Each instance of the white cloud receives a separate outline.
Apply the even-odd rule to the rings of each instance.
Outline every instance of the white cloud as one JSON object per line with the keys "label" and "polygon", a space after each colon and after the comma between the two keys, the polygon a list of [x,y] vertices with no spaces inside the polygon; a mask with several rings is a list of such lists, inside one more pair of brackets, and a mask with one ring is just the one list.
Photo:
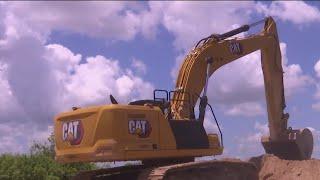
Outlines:
{"label": "white cloud", "polygon": [[320,58],[315,65],[314,68],[314,69],[318,78],[320,78]]}
{"label": "white cloud", "polygon": [[131,67],[137,72],[142,74],[146,74],[147,72],[147,67],[144,63],[143,61],[133,58],[132,61]]}
{"label": "white cloud", "polygon": [[[120,102],[127,103],[131,100],[151,97],[153,85],[145,81],[129,69],[122,69],[117,60],[111,59],[98,55],[94,57],[82,58],[82,54],[75,54],[67,48],[59,44],[44,45],[49,34],[54,30],[59,30],[84,34],[89,36],[123,40],[131,40],[140,30],[139,19],[136,11],[144,7],[134,2],[94,2],[71,4],[67,2],[38,2],[34,4],[27,2],[1,2],[0,8],[7,11],[0,11],[0,37],[0,91],[0,124],[13,132],[20,132],[15,135],[9,134],[2,134],[0,139],[5,149],[0,149],[1,152],[8,152],[24,151],[29,143],[21,143],[21,139],[25,142],[34,139],[41,139],[49,133],[48,129],[52,124],[53,116],[59,112],[64,111],[73,106],[83,106],[108,103],[108,95],[112,93]],[[143,72],[147,69],[138,61],[134,64]],[[27,134],[31,138],[26,139],[23,134]],[[128,4],[135,5],[128,8]]]}
{"label": "white cloud", "polygon": [[258,122],[255,122],[254,127],[255,132],[254,133],[250,133],[247,135],[246,135],[239,137],[235,137],[235,139],[238,144],[238,153],[246,155],[255,155],[259,154],[264,153],[263,146],[262,148],[261,141],[261,137],[269,135],[269,133],[268,124],[262,124]]}
{"label": "white cloud", "polygon": [[317,110],[315,111],[320,111],[320,101],[319,103],[320,97],[320,83],[318,83],[320,78],[320,60],[318,60],[315,65],[314,68],[314,70],[316,74],[316,78],[314,82],[316,86],[316,91],[314,95],[314,97],[316,101],[316,102],[312,104],[312,109]]}
{"label": "white cloud", "polygon": [[[219,130],[217,125],[215,121],[213,116],[212,116],[211,112],[207,111],[204,121],[204,127],[207,133],[207,134],[214,133],[218,134],[219,136]],[[221,124],[219,124],[220,129],[221,130],[223,130],[223,128]],[[216,120],[218,120],[218,124],[219,123],[219,119]]]}
{"label": "white cloud", "polygon": [[312,84],[313,82],[313,78],[303,73],[303,71],[300,65],[298,64],[289,64],[289,62],[287,56],[287,44],[285,43],[280,43],[280,47],[282,56],[282,64],[284,73],[283,75],[284,79],[285,95],[287,97],[289,97],[296,93],[301,91],[305,89],[307,86]]}
{"label": "white cloud", "polygon": [[[163,9],[162,18],[158,18],[167,30],[174,35],[174,46],[179,53],[176,59],[175,64],[171,71],[171,75],[175,80],[182,62],[187,53],[199,39],[213,33],[221,33],[234,28],[240,24],[245,24],[252,21],[250,16],[256,11],[257,5],[253,2],[206,2],[202,3],[192,2],[165,2],[150,10],[157,12],[156,9]],[[211,79],[209,83],[209,98],[216,104],[231,106],[233,107],[225,112],[230,115],[236,115],[253,116],[262,114],[264,97],[264,86],[259,52],[255,52],[242,58],[237,61],[227,65],[218,70]],[[286,94],[288,96],[298,91],[310,83],[311,78],[303,74],[301,67],[297,64],[289,65],[286,55],[286,43],[280,43],[283,59],[284,79]]]}
{"label": "white cloud", "polygon": [[[260,52],[258,51],[248,55],[217,70],[211,78],[209,82],[209,91],[208,95],[214,104],[223,106],[227,115],[255,116],[262,115],[267,112],[265,106],[264,83],[261,64]],[[282,63],[284,72],[284,85],[286,98],[290,98],[294,94],[299,92],[312,83],[312,78],[304,74],[299,64],[288,64],[287,53],[287,45],[284,43],[280,43],[280,46],[282,54]]]}
{"label": "white cloud", "polygon": [[5,33],[5,28],[4,19],[6,12],[6,10],[4,6],[3,2],[0,2],[0,40],[2,39]]}
{"label": "white cloud", "polygon": [[312,104],[312,109],[317,110],[315,111],[320,111],[320,103],[319,102],[317,103]]}
{"label": "white cloud", "polygon": [[2,63],[0,63],[0,98],[0,115],[1,115],[6,112],[6,111],[10,109],[9,107],[11,106],[12,92],[10,90],[6,76],[7,76],[6,70],[7,72],[7,68],[6,64]]}
{"label": "white cloud", "polygon": [[279,18],[283,21],[289,21],[293,23],[298,25],[302,25],[314,22],[319,22],[320,20],[320,12],[318,8],[314,6],[310,5],[303,1],[274,1],[269,5],[259,2],[257,4],[257,11],[266,15],[267,16],[273,16],[277,18]]}
{"label": "white cloud", "polygon": [[20,39],[10,40],[6,45],[0,46],[0,51],[2,54],[2,61],[7,64],[7,81],[13,96],[17,101],[17,102],[22,109],[28,116],[22,121],[27,121],[33,119],[36,123],[34,124],[42,124],[41,122],[47,123],[52,121],[50,117],[54,112],[53,104],[52,103],[58,96],[58,88],[51,88],[54,87],[59,87],[59,82],[55,79],[53,71],[50,68],[49,62],[45,60],[45,47],[37,40],[31,37],[24,37]]}
{"label": "white cloud", "polygon": [[[0,125],[7,125],[8,122],[14,122],[12,126],[23,123],[25,126],[21,129],[13,129],[22,133],[27,133],[31,137],[46,136],[48,126],[52,125],[53,120],[53,116],[59,112],[68,110],[73,106],[85,106],[95,104],[95,105],[109,103],[108,98],[108,94],[113,94],[120,102],[127,103],[131,100],[151,97],[153,88],[152,84],[143,80],[142,78],[136,75],[129,70],[122,69],[117,60],[107,58],[99,55],[83,59],[80,54],[75,54],[67,48],[58,44],[43,45],[43,43],[36,38],[28,36],[16,39],[12,38],[5,43],[0,45],[0,52],[1,56],[0,61],[1,66],[0,77],[1,103],[0,113]],[[20,135],[12,139],[3,135],[2,139],[5,144],[14,146],[20,144],[16,142],[8,143],[23,136]],[[34,129],[34,131],[28,131],[28,129]]]}
{"label": "white cloud", "polygon": [[258,131],[260,134],[265,135],[269,135],[269,131],[268,124],[266,124],[268,123],[262,124],[258,122],[256,122],[254,126],[254,129]]}
{"label": "white cloud", "polygon": [[265,109],[263,108],[261,104],[254,102],[245,102],[247,103],[242,103],[234,105],[234,106],[229,109],[227,109],[225,113],[228,115],[235,116],[241,115],[242,116],[256,116],[261,115],[265,113]]}
{"label": "white cloud", "polygon": [[220,33],[231,29],[233,24],[242,24],[248,22],[250,14],[251,14],[254,6],[254,2],[185,2],[164,2],[165,6],[161,8],[165,9],[163,16],[162,23],[168,31],[174,34],[175,38],[174,45],[179,50],[189,50],[192,45],[198,40],[213,33]]}
{"label": "white cloud", "polygon": [[[149,14],[153,15],[168,31],[174,35],[174,40],[173,44],[178,53],[174,66],[171,71],[171,75],[175,81],[178,71],[184,58],[188,52],[199,39],[213,33],[220,33],[234,28],[237,26],[251,22],[251,15],[257,11],[261,13],[265,12],[267,5],[263,3],[245,2],[204,2],[200,3],[196,2],[174,2],[152,3],[148,3],[151,7]],[[211,79],[209,87],[210,91],[209,94],[215,103],[219,103],[225,105],[232,105],[233,108],[226,113],[232,115],[260,115],[263,108],[264,94],[263,80],[259,52],[255,52],[218,70]],[[288,64],[288,60],[286,56],[286,43],[280,43],[283,58],[284,82],[286,96],[289,97],[293,94],[300,91],[312,82],[312,78],[304,74],[299,64]],[[290,4],[292,2],[272,2],[271,8],[274,16],[281,15],[276,13],[280,7],[286,11],[283,15],[283,20],[287,20],[291,15],[288,11],[295,11],[297,15],[302,12],[295,5],[300,5],[311,10],[307,16],[308,20],[312,21],[316,19],[317,9],[302,2]],[[302,24],[298,18],[294,19],[290,18],[293,22]],[[157,22],[154,22],[153,26],[157,26]],[[244,102],[247,106],[241,106]],[[250,112],[250,109],[255,110]]]}
{"label": "white cloud", "polygon": [[313,81],[312,77],[309,76],[304,74],[299,64],[290,64],[292,65],[285,66],[284,69],[285,75],[284,73],[284,78],[285,92],[287,97],[291,96],[291,95],[302,90],[307,86],[313,83]]}
{"label": "white cloud", "polygon": [[[53,30],[58,30],[66,32],[78,33],[94,37],[100,37],[117,40],[130,40],[134,38],[136,34],[141,31],[142,15],[138,13],[143,6],[141,3],[133,2],[95,2],[81,2],[77,3],[69,2],[6,2],[6,4],[8,11],[5,21],[7,28],[7,34],[17,35],[29,33],[44,40]],[[144,34],[150,34],[148,28],[144,28]]]}
{"label": "white cloud", "polygon": [[[179,68],[185,56],[198,40],[213,33],[221,33],[232,29],[235,24],[244,24],[248,22],[254,9],[254,2],[205,2],[180,2],[163,2],[162,6],[158,5],[158,9],[163,9],[163,16],[160,20],[162,25],[171,33],[174,35],[174,40],[173,44],[175,48],[179,53],[175,61],[175,65],[171,71],[171,75],[175,80]],[[153,12],[158,12],[156,7]]]}
{"label": "white cloud", "polygon": [[52,126],[48,126],[47,128],[43,129],[39,129],[31,124],[29,123],[19,123],[12,122],[8,123],[0,123],[0,153],[19,153],[28,151],[28,148],[35,142],[46,142],[47,139],[52,132]]}
{"label": "white cloud", "polygon": [[153,1],[149,1],[148,4],[149,7],[148,10],[143,10],[140,17],[141,19],[141,33],[146,37],[150,39],[155,39],[156,37],[157,32],[159,31],[158,27],[161,22],[163,15],[165,4],[167,2]]}
{"label": "white cloud", "polygon": [[113,94],[120,102],[128,103],[127,102],[133,99],[140,99],[148,97],[152,97],[151,96],[153,89],[153,85],[148,82],[146,82],[141,78],[137,76],[133,75],[131,71],[126,72],[120,68],[118,60],[108,59],[102,56],[98,56],[94,57],[90,57],[86,59],[87,62],[79,65],[75,67],[74,74],[66,79],[67,84],[66,85],[67,91],[69,96],[72,97],[70,101],[80,104],[92,104],[97,102],[102,103],[106,102],[109,94]]}

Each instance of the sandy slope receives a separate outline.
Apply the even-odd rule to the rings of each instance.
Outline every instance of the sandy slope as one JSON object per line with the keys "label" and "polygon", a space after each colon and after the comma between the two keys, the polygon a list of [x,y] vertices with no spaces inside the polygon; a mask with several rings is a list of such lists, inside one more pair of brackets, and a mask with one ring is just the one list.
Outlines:
{"label": "sandy slope", "polygon": [[313,159],[309,160],[299,161],[294,161],[282,160],[275,156],[271,155],[262,155],[264,156],[255,157],[250,159],[250,162],[253,162],[257,167],[259,171],[259,180],[320,180],[320,160]]}

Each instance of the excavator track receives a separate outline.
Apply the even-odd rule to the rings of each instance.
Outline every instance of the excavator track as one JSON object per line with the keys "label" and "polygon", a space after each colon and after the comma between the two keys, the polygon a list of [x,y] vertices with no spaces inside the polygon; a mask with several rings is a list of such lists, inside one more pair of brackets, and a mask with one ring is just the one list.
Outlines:
{"label": "excavator track", "polygon": [[258,171],[256,167],[253,163],[240,161],[241,160],[229,159],[223,160],[216,160],[200,162],[192,162],[159,167],[146,169],[139,175],[138,180],[186,180],[186,179],[190,180],[194,179],[201,180],[207,180],[211,179],[220,180],[254,180],[258,179]]}
{"label": "excavator track", "polygon": [[102,169],[91,171],[85,171],[81,172],[72,179],[77,180],[79,179],[84,180],[108,180],[110,179],[115,180],[119,179],[138,180],[191,180],[195,179],[200,180],[207,180],[211,179],[220,180],[254,180],[258,179],[258,171],[256,167],[253,163],[249,162],[244,162],[239,160],[233,159],[226,159],[222,160],[215,160],[199,162],[192,162],[170,165],[154,167],[149,167],[141,165],[119,167],[107,169]]}
{"label": "excavator track", "polygon": [[125,166],[110,168],[100,169],[96,170],[84,171],[79,172],[78,174],[73,177],[72,176],[72,180],[110,180],[137,179],[138,175],[146,168],[144,165],[133,165],[129,166]]}

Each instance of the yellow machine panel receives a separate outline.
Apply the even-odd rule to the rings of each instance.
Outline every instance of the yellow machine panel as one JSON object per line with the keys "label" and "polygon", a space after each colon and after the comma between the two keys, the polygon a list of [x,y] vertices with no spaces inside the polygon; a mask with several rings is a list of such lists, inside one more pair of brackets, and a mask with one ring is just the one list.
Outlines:
{"label": "yellow machine panel", "polygon": [[222,148],[219,141],[218,136],[213,134],[208,137],[209,147],[211,148],[201,149],[189,148],[185,149],[177,148],[176,138],[171,128],[170,124],[159,107],[154,106],[120,105],[107,105],[98,107],[81,108],[71,112],[63,113],[56,117],[55,122],[55,127],[54,131],[56,140],[56,160],[63,163],[76,162],[109,161],[152,159],[175,157],[190,157],[222,154]]}

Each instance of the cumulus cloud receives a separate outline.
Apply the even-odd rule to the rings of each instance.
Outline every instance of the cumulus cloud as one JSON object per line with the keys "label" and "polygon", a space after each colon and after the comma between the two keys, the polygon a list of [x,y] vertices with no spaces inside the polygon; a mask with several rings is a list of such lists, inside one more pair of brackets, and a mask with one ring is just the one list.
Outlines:
{"label": "cumulus cloud", "polygon": [[[189,51],[193,46],[196,41],[212,33],[221,33],[239,26],[239,24],[245,24],[251,21],[251,15],[257,11],[257,4],[253,2],[207,2],[203,3],[189,2],[165,2],[160,5],[158,4],[151,9],[150,13],[154,12],[159,14],[159,9],[166,9],[162,13],[162,18],[156,18],[160,19],[161,23],[168,31],[174,35],[174,40],[173,44],[179,54],[176,58],[174,67],[171,71],[171,75],[175,81],[179,69],[184,58]],[[221,68],[214,74],[209,83],[209,97],[215,104],[226,105],[226,114],[231,115],[254,116],[261,115],[265,103],[262,103],[264,99],[264,88],[260,57],[260,52],[255,52]],[[289,64],[286,55],[286,43],[280,44],[282,50],[285,88],[287,97],[307,86],[310,82],[312,78],[305,76],[299,64]]]}
{"label": "cumulus cloud", "polygon": [[314,67],[314,69],[318,78],[320,78],[320,60],[318,60]]}
{"label": "cumulus cloud", "polygon": [[[0,125],[12,132],[18,131],[22,133],[16,135],[8,134],[1,134],[2,145],[6,148],[6,152],[16,149],[18,151],[27,149],[25,142],[30,141],[23,136],[23,132],[33,138],[47,136],[48,126],[52,125],[54,115],[59,112],[68,110],[71,106],[84,106],[109,103],[108,95],[112,94],[121,102],[126,103],[131,100],[150,97],[154,86],[129,69],[123,69],[119,64],[118,60],[108,58],[100,55],[83,58],[81,54],[76,54],[61,44],[53,44],[45,45],[48,37],[53,30],[59,30],[72,33],[78,33],[93,37],[102,37],[107,39],[130,40],[140,31],[139,20],[137,12],[144,7],[134,2],[92,2],[75,4],[68,2],[37,2],[33,3],[25,2],[18,3],[14,2],[1,2],[0,7],[0,81]],[[143,73],[147,70],[140,61],[136,60],[133,65]],[[5,149],[0,149],[2,153]]]}
{"label": "cumulus cloud", "polygon": [[[251,117],[266,114],[265,106],[264,83],[261,65],[260,51],[257,51],[246,56],[221,68],[213,75],[209,81],[209,98],[215,104],[221,105],[224,108],[227,115],[238,115]],[[284,73],[284,85],[286,98],[290,98],[294,94],[304,90],[308,85],[312,84],[312,78],[309,76],[304,74],[299,64],[289,64],[287,56],[287,45],[284,43],[280,43],[280,47],[282,54],[282,62]]]}
{"label": "cumulus cloud", "polygon": [[5,18],[6,10],[4,6],[4,3],[2,2],[0,2],[0,41],[3,37],[5,32],[5,25],[3,20],[4,16]]}
{"label": "cumulus cloud", "polygon": [[22,38],[10,41],[6,45],[0,47],[3,56],[2,57],[3,62],[7,64],[8,68],[7,73],[7,79],[10,90],[20,106],[22,107],[24,112],[29,115],[29,118],[39,123],[42,122],[51,122],[50,118],[53,114],[53,106],[52,102],[58,97],[58,90],[50,87],[59,87],[58,83],[54,76],[53,72],[50,68],[50,64],[44,58],[45,47],[36,39],[29,37],[24,37]]}
{"label": "cumulus cloud", "polygon": [[317,110],[315,111],[320,111],[320,103],[318,102],[316,103],[315,103],[311,105],[312,109]]}
{"label": "cumulus cloud", "polygon": [[[88,57],[85,64],[80,64],[75,70],[75,74],[71,76],[70,82],[67,86],[69,92],[77,97],[82,101],[89,103],[94,102],[100,99],[105,99],[111,92],[114,96],[119,98],[120,102],[128,102],[132,98],[144,98],[151,95],[153,87],[150,83],[146,82],[141,78],[129,72],[124,71],[119,65],[118,61],[109,59],[107,59],[104,56]],[[75,88],[78,91],[74,91]],[[94,72],[96,73],[89,73]]]}
{"label": "cumulus cloud", "polygon": [[135,58],[132,59],[131,67],[137,72],[142,74],[146,74],[147,72],[147,67],[144,63],[144,62]]}
{"label": "cumulus cloud", "polygon": [[263,148],[261,144],[261,137],[264,136],[268,136],[269,134],[268,124],[263,124],[259,122],[255,122],[254,127],[254,133],[250,133],[246,135],[239,137],[235,137],[235,139],[238,144],[238,153],[249,155],[262,153],[264,152]]}
{"label": "cumulus cloud", "polygon": [[[237,24],[242,24],[246,22],[250,19],[250,15],[254,6],[254,2],[204,2],[200,3],[196,2],[165,2],[163,7],[161,8],[165,9],[163,16],[162,23],[168,31],[174,34],[175,38],[174,43],[175,47],[179,50],[189,50],[190,48],[195,42],[203,37],[213,33],[221,33],[232,28],[232,25]],[[240,14],[242,16],[236,16]]]}
{"label": "cumulus cloud", "polygon": [[254,102],[245,102],[247,103],[242,103],[235,105],[229,109],[226,110],[226,114],[229,115],[235,116],[239,115],[244,116],[256,116],[264,114],[265,110],[261,104]]}
{"label": "cumulus cloud", "polygon": [[[315,111],[320,111],[320,100],[319,102],[320,98],[320,83],[317,82],[319,81],[315,81],[316,89],[316,93],[315,91],[314,97],[316,101],[316,102],[312,104],[312,109],[317,110]],[[314,66],[314,70],[316,74],[316,80],[319,80],[320,78],[320,60],[318,60]]]}
{"label": "cumulus cloud", "polygon": [[25,145],[17,141],[17,137],[18,138],[24,135],[22,134],[21,133],[21,126],[18,128],[17,129],[18,125],[12,126],[8,124],[0,124],[0,151],[1,153],[6,152],[6,153],[10,152],[13,153],[17,153],[23,150]]}
{"label": "cumulus cloud", "polygon": [[168,31],[174,35],[174,40],[173,45],[179,54],[176,59],[174,67],[171,72],[173,79],[175,79],[179,68],[185,56],[198,40],[213,33],[221,33],[232,29],[237,24],[244,24],[248,22],[254,9],[254,2],[205,2],[200,3],[196,2],[182,2],[162,2],[161,5],[154,7],[150,13],[156,13],[161,11],[157,9],[162,9],[162,13],[162,18],[158,18],[160,22]]}
{"label": "cumulus cloud", "polygon": [[256,7],[258,12],[265,14],[267,16],[273,16],[282,20],[283,21],[288,21],[298,25],[302,25],[314,22],[319,22],[320,20],[320,12],[318,8],[314,6],[310,5],[303,1],[274,1],[269,5],[268,5],[264,3],[258,2]]}
{"label": "cumulus cloud", "polygon": [[[208,134],[213,133],[219,134],[219,130],[217,125],[215,121],[213,116],[212,116],[211,112],[207,111],[205,116],[204,123],[204,127],[206,131]],[[223,130],[223,128],[221,124],[221,122],[219,122],[219,119],[217,119],[219,124],[220,130]]]}
{"label": "cumulus cloud", "polygon": [[320,143],[319,145],[320,139],[320,132],[319,130],[312,127],[307,127],[312,133],[313,134],[314,144],[313,155],[319,155],[320,151]]}
{"label": "cumulus cloud", "polygon": [[25,123],[20,123],[20,124],[13,122],[9,123],[0,123],[0,153],[19,153],[27,151],[27,148],[30,146],[35,142],[46,142],[47,139],[52,132],[52,126],[48,126],[48,127],[42,130],[40,130],[31,124]]}
{"label": "cumulus cloud", "polygon": [[[54,30],[58,30],[66,32],[82,34],[93,37],[101,37],[109,39],[122,40],[130,40],[134,38],[136,34],[141,31],[142,15],[139,10],[144,6],[142,4],[135,2],[91,2],[81,2],[77,3],[71,2],[7,2],[6,4],[9,12],[5,22],[8,28],[7,33],[15,34],[18,35],[22,33],[31,33],[40,38],[46,38]],[[149,28],[144,28],[144,34],[150,34],[148,31]]]}
{"label": "cumulus cloud", "polygon": [[[92,57],[87,57],[82,64],[80,62],[83,57],[79,54],[75,54],[65,47],[55,44],[44,46],[36,39],[28,38],[23,38],[9,44],[4,51],[3,61],[8,65],[8,84],[12,93],[27,114],[38,116],[40,111],[49,117],[32,117],[32,119],[37,119],[43,121],[52,117],[51,114],[57,111],[57,107],[61,107],[62,104],[72,105],[68,102],[73,102],[76,104],[84,105],[104,102],[110,93],[113,93],[123,101],[127,101],[134,97],[139,98],[152,92],[152,85],[135,75],[131,72],[127,72],[121,68],[117,60],[109,59],[99,55]],[[145,90],[151,92],[146,94]],[[20,53],[13,53],[18,50]]]}
{"label": "cumulus cloud", "polygon": [[[0,102],[1,106],[0,124],[6,125],[9,122],[14,122],[9,125],[16,130],[16,125],[21,123],[29,126],[36,130],[33,134],[32,130],[29,135],[33,137],[46,135],[46,129],[52,124],[54,115],[59,112],[68,110],[73,106],[82,106],[95,105],[109,103],[108,95],[112,94],[121,102],[126,103],[131,100],[151,97],[153,86],[151,83],[145,81],[128,69],[123,69],[119,64],[118,60],[110,59],[100,55],[84,58],[79,54],[75,54],[67,48],[58,44],[54,44],[44,45],[39,39],[28,36],[26,37],[20,37],[15,40],[11,39],[0,46],[1,63],[0,80],[1,98]],[[3,142],[7,142],[12,141],[4,136]],[[27,127],[22,127],[21,132],[26,132]],[[11,146],[18,142],[12,142]]]}

